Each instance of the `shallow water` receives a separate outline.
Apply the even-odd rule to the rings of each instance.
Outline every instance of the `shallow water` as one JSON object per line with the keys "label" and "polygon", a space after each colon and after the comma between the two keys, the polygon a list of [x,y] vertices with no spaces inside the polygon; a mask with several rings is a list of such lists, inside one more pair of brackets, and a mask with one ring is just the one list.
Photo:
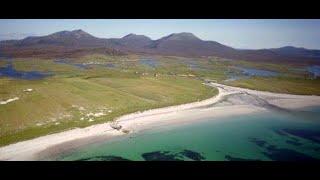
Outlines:
{"label": "shallow water", "polygon": [[8,55],[2,54],[4,53],[0,51],[0,60],[12,61],[10,60],[12,60],[12,57]]}
{"label": "shallow water", "polygon": [[265,70],[250,68],[237,67],[242,71],[242,72],[244,75],[251,76],[269,77],[276,76],[279,74],[276,72]]}
{"label": "shallow water", "polygon": [[280,75],[278,74],[280,73],[276,72],[265,70],[250,68],[239,67],[235,67],[235,69],[239,70],[241,72],[231,71],[226,71],[226,74],[228,78],[225,80],[226,82],[230,81],[234,81],[242,79],[247,79],[255,76],[260,77],[272,77]]}
{"label": "shallow water", "polygon": [[189,68],[189,69],[197,71],[211,71],[213,70],[198,62],[200,61],[196,59],[189,59],[187,60],[182,60],[181,62]]}
{"label": "shallow water", "polygon": [[[320,122],[315,118],[309,117],[320,116],[320,107],[313,107],[291,113],[271,110],[268,112],[221,118],[215,120],[211,119],[204,119],[195,123],[181,126],[177,125],[173,126],[147,130],[138,133],[116,138],[100,143],[88,145],[72,152],[62,154],[58,157],[52,158],[55,160],[103,160],[107,161],[114,160],[145,160],[149,161],[156,160],[191,160],[196,161],[209,160],[228,161],[257,160],[268,161],[272,160],[277,161],[315,160],[320,159]],[[300,112],[300,116],[296,115]]]}
{"label": "shallow water", "polygon": [[116,65],[111,63],[108,63],[104,65],[107,67],[110,68],[116,68]]}
{"label": "shallow water", "polygon": [[12,63],[8,63],[8,65],[4,67],[0,67],[0,77],[2,76],[7,77],[19,79],[34,80],[38,79],[42,79],[46,77],[51,75],[50,73],[46,73],[35,71],[18,71],[13,67]]}
{"label": "shallow water", "polygon": [[151,58],[142,58],[144,59],[140,59],[139,62],[140,64],[153,68],[157,67],[159,64],[159,62],[158,61]]}
{"label": "shallow water", "polygon": [[312,66],[310,66],[307,68],[308,72],[312,74],[314,77],[315,78],[320,77],[320,66],[316,65]]}

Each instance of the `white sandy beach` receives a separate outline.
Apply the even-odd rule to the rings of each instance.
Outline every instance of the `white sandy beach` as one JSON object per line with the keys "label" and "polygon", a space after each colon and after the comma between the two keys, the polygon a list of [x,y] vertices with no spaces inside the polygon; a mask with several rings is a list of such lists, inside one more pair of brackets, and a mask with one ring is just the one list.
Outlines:
{"label": "white sandy beach", "polygon": [[[129,130],[129,133],[137,132],[141,130],[152,128],[156,126],[165,126],[174,124],[189,123],[206,118],[215,119],[218,117],[245,114],[257,112],[261,112],[266,110],[264,106],[258,106],[262,103],[282,108],[293,109],[311,106],[320,105],[320,96],[310,96],[283,94],[272,93],[252,90],[228,86],[215,83],[208,84],[219,89],[219,93],[217,96],[201,101],[187,104],[155,109],[143,112],[135,113],[122,116],[116,119],[117,124],[121,125],[122,129]],[[116,130],[110,127],[110,123],[104,123],[84,128],[79,128],[59,133],[44,136],[30,140],[20,142],[6,146],[0,148],[0,160],[37,160],[40,153],[50,150],[62,144],[66,145],[70,144],[77,148],[77,143],[81,144],[81,140],[92,141],[96,139],[117,137],[126,134],[121,131]],[[223,102],[229,97],[228,101]]]}

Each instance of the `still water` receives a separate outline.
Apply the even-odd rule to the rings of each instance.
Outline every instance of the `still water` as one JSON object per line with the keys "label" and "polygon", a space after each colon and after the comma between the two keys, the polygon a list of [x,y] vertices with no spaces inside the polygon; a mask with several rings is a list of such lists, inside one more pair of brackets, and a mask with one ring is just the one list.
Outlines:
{"label": "still water", "polygon": [[41,79],[51,75],[50,73],[46,73],[35,71],[19,71],[14,68],[11,62],[4,67],[0,67],[0,76],[14,78],[19,79],[32,80]]}
{"label": "still water", "polygon": [[142,58],[144,59],[140,59],[139,62],[141,64],[152,68],[156,68],[159,64],[160,63],[156,60],[151,58]]}
{"label": "still water", "polygon": [[244,75],[251,76],[269,77],[276,76],[279,74],[276,72],[265,70],[250,68],[245,68],[239,67],[239,68],[242,72]]}
{"label": "still water", "polygon": [[315,78],[320,77],[320,66],[318,65],[313,65],[315,66],[310,66],[307,68],[308,72],[312,74],[314,77]]}

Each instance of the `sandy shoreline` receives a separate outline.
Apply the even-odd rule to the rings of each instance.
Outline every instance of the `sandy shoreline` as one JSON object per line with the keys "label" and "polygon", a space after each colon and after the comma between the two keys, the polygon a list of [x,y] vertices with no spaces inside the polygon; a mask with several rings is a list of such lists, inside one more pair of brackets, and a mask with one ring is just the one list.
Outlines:
{"label": "sandy shoreline", "polygon": [[[208,84],[219,89],[219,95],[202,101],[186,104],[150,110],[139,113],[133,113],[119,117],[116,122],[131,133],[138,132],[145,129],[153,128],[157,126],[163,126],[176,124],[191,123],[195,121],[207,118],[211,118],[234,115],[238,115],[265,111],[266,105],[282,108],[291,109],[320,105],[320,96],[310,96],[298,95],[282,94],[258,91],[223,85],[215,83]],[[36,160],[46,152],[51,153],[56,153],[78,147],[87,143],[103,140],[114,137],[118,137],[125,134],[121,131],[116,130],[110,127],[110,123],[104,123],[82,128],[74,129],[59,133],[48,135],[33,139],[5,146],[0,148],[0,160]]]}

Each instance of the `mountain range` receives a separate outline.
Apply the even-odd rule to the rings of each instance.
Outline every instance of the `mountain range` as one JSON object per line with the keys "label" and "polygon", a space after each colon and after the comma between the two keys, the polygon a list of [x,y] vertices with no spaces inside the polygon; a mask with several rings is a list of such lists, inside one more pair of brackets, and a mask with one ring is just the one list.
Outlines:
{"label": "mountain range", "polygon": [[205,41],[195,36],[194,34],[185,32],[179,33],[174,33],[156,40],[143,35],[129,34],[121,38],[97,38],[82,30],[75,30],[73,31],[61,31],[45,36],[33,36],[20,40],[12,40],[0,41],[0,55],[15,57],[63,57],[76,56],[91,53],[102,53],[116,55],[121,55],[133,53],[138,54],[148,54],[165,55],[191,57],[216,56],[221,58],[249,60],[261,61],[302,62],[314,61],[319,62],[320,58],[320,50],[312,50],[288,46],[280,48],[252,50],[246,50],[233,48],[219,43],[215,41]]}

